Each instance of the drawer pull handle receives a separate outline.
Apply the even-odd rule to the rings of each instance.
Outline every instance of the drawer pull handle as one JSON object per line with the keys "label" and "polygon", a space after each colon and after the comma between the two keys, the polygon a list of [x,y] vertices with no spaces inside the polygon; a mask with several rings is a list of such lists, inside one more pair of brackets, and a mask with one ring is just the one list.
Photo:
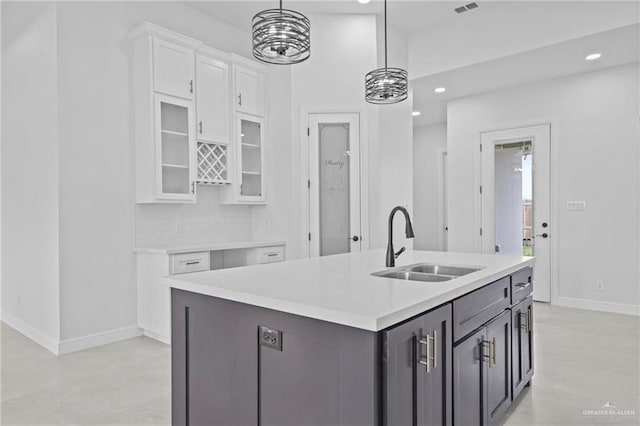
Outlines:
{"label": "drawer pull handle", "polygon": [[267,256],[270,257],[278,256],[280,254],[276,252],[272,252],[274,253],[267,253]]}
{"label": "drawer pull handle", "polygon": [[517,291],[520,291],[530,286],[532,284],[529,282],[525,283],[518,283],[514,285],[520,289]]}
{"label": "drawer pull handle", "polygon": [[200,263],[200,261],[188,261],[187,260],[186,265],[196,265]]}

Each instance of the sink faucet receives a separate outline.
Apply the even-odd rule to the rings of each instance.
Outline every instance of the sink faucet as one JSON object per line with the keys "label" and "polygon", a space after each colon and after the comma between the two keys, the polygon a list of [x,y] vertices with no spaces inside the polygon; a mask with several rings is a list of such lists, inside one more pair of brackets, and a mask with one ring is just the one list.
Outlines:
{"label": "sink faucet", "polygon": [[400,206],[395,206],[397,207],[393,208],[390,214],[388,222],[388,240],[386,256],[386,267],[394,267],[396,258],[405,251],[405,247],[402,247],[398,252],[394,252],[393,243],[393,220],[394,216],[397,211],[401,211],[405,218],[405,233],[407,238],[414,238],[414,233],[408,211],[404,207]]}

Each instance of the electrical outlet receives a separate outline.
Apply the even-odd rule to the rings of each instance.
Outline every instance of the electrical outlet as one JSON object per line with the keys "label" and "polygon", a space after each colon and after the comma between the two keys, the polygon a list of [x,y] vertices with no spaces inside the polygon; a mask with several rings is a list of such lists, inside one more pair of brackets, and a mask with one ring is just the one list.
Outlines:
{"label": "electrical outlet", "polygon": [[259,334],[260,344],[279,351],[282,351],[282,332],[265,326],[259,326]]}
{"label": "electrical outlet", "polygon": [[604,281],[602,280],[596,280],[596,289],[600,291],[604,291]]}

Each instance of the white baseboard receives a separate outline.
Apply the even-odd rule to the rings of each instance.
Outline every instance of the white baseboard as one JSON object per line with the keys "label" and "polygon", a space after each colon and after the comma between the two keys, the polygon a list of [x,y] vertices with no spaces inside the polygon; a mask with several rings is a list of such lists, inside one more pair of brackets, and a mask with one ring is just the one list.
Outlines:
{"label": "white baseboard", "polygon": [[58,353],[63,354],[82,350],[116,342],[140,336],[142,335],[142,330],[136,326],[131,326],[122,328],[71,339],[67,339],[60,342],[58,346]]}
{"label": "white baseboard", "polygon": [[1,319],[4,323],[40,345],[57,356],[59,353],[59,346],[58,342],[45,334],[41,331],[26,323],[20,319],[3,311]]}
{"label": "white baseboard", "polygon": [[171,344],[171,338],[160,334],[158,334],[148,330],[144,330],[143,333],[146,336],[153,339],[169,345]]}
{"label": "white baseboard", "polygon": [[640,316],[640,305],[619,304],[615,303],[589,300],[565,297],[558,297],[553,303],[554,305],[573,308],[598,311],[605,312]]}

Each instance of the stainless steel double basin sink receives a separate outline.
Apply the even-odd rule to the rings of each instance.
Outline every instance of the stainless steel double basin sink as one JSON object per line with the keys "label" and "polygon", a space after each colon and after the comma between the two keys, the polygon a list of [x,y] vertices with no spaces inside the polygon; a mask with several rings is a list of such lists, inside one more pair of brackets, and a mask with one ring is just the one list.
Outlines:
{"label": "stainless steel double basin sink", "polygon": [[428,263],[419,263],[398,268],[372,273],[371,275],[380,277],[405,280],[428,282],[442,282],[451,280],[483,269],[482,267],[440,265]]}

